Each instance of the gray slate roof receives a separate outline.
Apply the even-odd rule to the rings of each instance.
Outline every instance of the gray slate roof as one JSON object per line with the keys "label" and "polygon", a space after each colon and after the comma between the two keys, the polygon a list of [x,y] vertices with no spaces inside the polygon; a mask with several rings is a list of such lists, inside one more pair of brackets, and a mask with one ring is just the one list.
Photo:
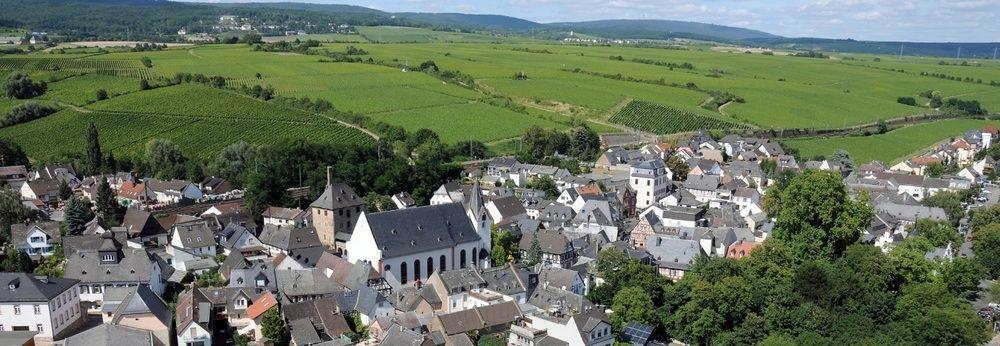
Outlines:
{"label": "gray slate roof", "polygon": [[331,210],[364,205],[365,201],[355,193],[351,187],[342,183],[334,183],[327,186],[319,198],[310,205],[310,207]]}
{"label": "gray slate roof", "polygon": [[172,315],[168,307],[161,297],[155,293],[146,285],[138,285],[131,288],[114,313],[114,322],[117,323],[123,318],[128,315],[139,314],[151,314],[161,321],[164,325],[169,326]]}
{"label": "gray slate roof", "polygon": [[0,302],[47,302],[62,293],[71,288],[80,281],[76,280],[59,278],[45,278],[44,281],[26,273],[0,272],[0,284],[4,285],[0,290]]}
{"label": "gray slate roof", "polygon": [[153,337],[151,332],[117,325],[113,324],[105,323],[72,336],[66,339],[66,345],[153,345]]}
{"label": "gray slate roof", "polygon": [[209,228],[207,222],[198,222],[179,224],[175,225],[173,230],[179,238],[184,248],[195,248],[215,246],[216,242],[214,238],[213,233]]}
{"label": "gray slate roof", "polygon": [[461,202],[417,207],[391,211],[367,214],[365,215],[377,246],[381,249],[384,258],[390,258],[455,246],[472,242],[478,242],[480,238],[467,216]]}
{"label": "gray slate roof", "polygon": [[83,283],[112,283],[127,282],[148,283],[151,277],[153,263],[144,249],[122,248],[120,253],[121,259],[116,263],[102,263],[99,254],[93,251],[79,251],[67,257],[64,277],[79,280]]}

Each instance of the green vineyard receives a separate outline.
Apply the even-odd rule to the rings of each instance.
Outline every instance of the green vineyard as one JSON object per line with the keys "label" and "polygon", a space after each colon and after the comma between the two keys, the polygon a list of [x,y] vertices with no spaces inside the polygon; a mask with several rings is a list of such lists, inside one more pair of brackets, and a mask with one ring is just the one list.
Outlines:
{"label": "green vineyard", "polygon": [[142,79],[151,79],[155,76],[151,69],[147,68],[138,60],[90,60],[55,58],[32,58],[10,57],[0,57],[0,71],[6,71],[19,70],[31,72],[38,71],[64,71],[78,73],[93,73]]}
{"label": "green vineyard", "polygon": [[701,129],[728,129],[741,130],[750,129],[749,125],[694,113],[644,101],[634,100],[610,117],[611,122],[620,124],[656,134],[668,134],[693,131]]}

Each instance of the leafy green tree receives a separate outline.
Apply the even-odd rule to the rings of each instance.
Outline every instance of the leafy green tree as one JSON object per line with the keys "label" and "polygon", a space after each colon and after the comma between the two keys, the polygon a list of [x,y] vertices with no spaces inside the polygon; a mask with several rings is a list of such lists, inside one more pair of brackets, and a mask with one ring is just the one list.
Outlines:
{"label": "leafy green tree", "polygon": [[225,281],[220,274],[217,269],[212,269],[202,274],[197,276],[197,285],[200,287],[220,287],[224,285]]}
{"label": "leafy green tree", "polygon": [[95,200],[97,213],[110,225],[120,225],[125,212],[124,208],[118,201],[115,193],[108,183],[106,179],[99,179]]}
{"label": "leafy green tree", "polygon": [[87,141],[87,165],[92,173],[100,173],[105,169],[103,161],[104,157],[101,150],[98,131],[94,123],[90,122],[87,129],[86,139]]}
{"label": "leafy green tree", "polygon": [[647,292],[640,287],[627,287],[618,291],[614,296],[611,307],[612,311],[611,319],[613,327],[618,331],[622,330],[628,322],[637,322],[647,324],[654,324],[656,318],[653,307],[653,300]]}
{"label": "leafy green tree", "polygon": [[273,345],[288,345],[288,335],[285,327],[285,323],[283,318],[277,309],[270,309],[263,314],[261,326],[263,336],[272,341]]}
{"label": "leafy green tree", "polygon": [[152,68],[153,66],[151,59],[145,56],[144,56],[140,59],[142,63],[146,68]]}
{"label": "leafy green tree", "polygon": [[916,106],[917,105],[916,101],[913,97],[905,96],[906,97],[901,97],[897,98],[897,102],[901,104],[912,106]]}
{"label": "leafy green tree", "polygon": [[[975,235],[973,245],[974,258],[983,265],[990,277],[995,279],[1000,276],[1000,223],[992,223],[978,228]],[[977,212],[976,216],[980,216]]]}
{"label": "leafy green tree", "polygon": [[978,236],[981,229],[988,225],[1000,223],[1000,204],[998,204],[976,210],[972,217],[968,228],[972,231],[974,236]]}
{"label": "leafy green tree", "polygon": [[109,97],[108,92],[104,89],[98,89],[95,93],[96,100],[100,101],[101,100],[105,100]]}
{"label": "leafy green tree", "polygon": [[531,181],[526,187],[542,191],[544,192],[547,199],[553,199],[558,198],[560,193],[556,184],[552,177],[547,175],[543,175]]}
{"label": "leafy green tree", "polygon": [[926,169],[924,174],[929,177],[936,178],[940,178],[945,173],[946,167],[940,163],[931,163]]}
{"label": "leafy green tree", "polygon": [[883,134],[889,131],[889,127],[885,120],[880,118],[876,124],[877,133],[882,134]]}
{"label": "leafy green tree", "polygon": [[941,271],[941,281],[945,283],[952,294],[958,297],[962,297],[971,298],[971,295],[978,292],[980,281],[986,277],[986,270],[980,263],[972,259],[958,257],[944,264]]}
{"label": "leafy green tree", "polygon": [[690,168],[688,164],[678,156],[672,156],[666,161],[666,165],[673,175],[673,181],[685,181],[690,170]]}
{"label": "leafy green tree", "polygon": [[171,141],[164,139],[152,139],[145,145],[145,163],[152,174],[159,178],[164,179],[180,178],[185,174],[185,159],[179,147]]}
{"label": "leafy green tree", "polygon": [[30,168],[28,157],[27,156],[19,144],[7,138],[0,138],[0,165],[8,166],[13,165],[23,165]]}
{"label": "leafy green tree", "polygon": [[933,247],[943,247],[950,243],[956,246],[960,244],[962,240],[961,236],[955,228],[950,225],[947,221],[937,221],[929,219],[920,219],[908,230],[912,233],[927,239]]}
{"label": "leafy green tree", "polygon": [[5,95],[9,98],[26,99],[38,96],[44,93],[47,88],[46,82],[37,83],[33,82],[31,78],[25,73],[20,71],[14,71],[6,78],[4,85]]}
{"label": "leafy green tree", "polygon": [[86,227],[86,224],[94,218],[94,214],[91,210],[90,202],[80,197],[71,197],[66,204],[64,215],[64,220],[62,225],[64,233],[71,235],[77,235],[82,234]]}
{"label": "leafy green tree", "polygon": [[589,128],[585,123],[582,123],[578,126],[576,126],[570,130],[570,149],[568,154],[582,159],[588,159],[596,156],[600,148],[600,139],[596,132]]}
{"label": "leafy green tree", "polygon": [[7,113],[0,121],[0,127],[9,126],[26,122],[44,117],[57,112],[61,109],[53,104],[44,104],[32,101],[29,101],[13,107]]}
{"label": "leafy green tree", "polygon": [[151,89],[151,86],[147,79],[141,79],[139,82],[139,89],[142,90],[147,90]]}
{"label": "leafy green tree", "polygon": [[934,273],[936,269],[936,265],[924,257],[924,254],[932,249],[933,245],[926,239],[922,237],[914,237],[905,240],[901,243],[894,245],[890,253],[890,256],[895,264],[899,273],[903,276],[906,281],[911,283],[930,282],[933,278]]}
{"label": "leafy green tree", "polygon": [[19,272],[32,273],[34,268],[34,264],[30,256],[16,248],[13,243],[8,243],[4,248],[4,252],[5,256],[1,262],[0,260],[0,268],[5,272]]}
{"label": "leafy green tree", "polygon": [[69,199],[73,197],[73,192],[69,186],[63,179],[59,184],[58,191],[58,196],[61,201],[65,202],[69,200]]}
{"label": "leafy green tree", "polygon": [[39,264],[34,270],[34,274],[43,276],[56,277],[60,278],[63,277],[64,271],[63,264],[64,266],[65,257],[63,248],[61,244],[55,244],[52,255],[46,258],[43,258]]}
{"label": "leafy green tree", "polygon": [[859,239],[862,230],[866,228],[873,214],[872,208],[868,205],[865,197],[855,200],[851,199],[839,177],[828,171],[808,170],[792,179],[786,188],[775,191],[779,194],[775,210],[769,212],[778,214],[774,229],[774,236],[778,239],[789,241],[800,248],[806,255],[819,256],[839,255],[846,247]]}
{"label": "leafy green tree", "polygon": [[514,262],[519,258],[518,243],[516,238],[507,230],[499,230],[494,226],[491,232],[491,242],[493,246],[491,253],[492,266],[501,266],[510,262]]}

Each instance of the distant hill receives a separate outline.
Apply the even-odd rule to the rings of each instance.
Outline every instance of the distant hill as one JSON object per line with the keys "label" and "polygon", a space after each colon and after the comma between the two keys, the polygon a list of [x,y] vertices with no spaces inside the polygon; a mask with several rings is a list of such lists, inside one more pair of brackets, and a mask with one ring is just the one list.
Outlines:
{"label": "distant hill", "polygon": [[307,3],[285,2],[263,2],[261,3],[211,3],[211,5],[223,7],[258,8],[269,8],[295,10],[319,12],[338,13],[351,13],[368,14],[388,16],[388,13],[378,10],[361,6],[337,4],[321,4]]}
{"label": "distant hill", "polygon": [[1000,43],[954,43],[950,42],[940,43],[877,41],[862,41],[847,39],[799,38],[761,38],[745,40],[747,44],[756,44],[781,49],[804,50],[812,50],[828,52],[842,52],[895,55],[900,53],[901,44],[905,55],[948,57],[956,57],[960,47],[962,58],[991,58]]}
{"label": "distant hill", "polygon": [[769,38],[773,39],[780,38],[779,36],[757,30],[694,22],[666,20],[600,20],[598,21],[553,23],[545,26],[549,28],[558,28],[596,36],[612,38],[643,39],[664,39],[678,37],[701,38],[699,37],[714,38],[726,40],[742,40],[756,38]]}
{"label": "distant hill", "polygon": [[543,27],[543,24],[509,16],[497,15],[463,14],[461,13],[422,13],[406,12],[395,14],[398,16],[431,23],[469,27],[474,27],[515,31],[534,29]]}

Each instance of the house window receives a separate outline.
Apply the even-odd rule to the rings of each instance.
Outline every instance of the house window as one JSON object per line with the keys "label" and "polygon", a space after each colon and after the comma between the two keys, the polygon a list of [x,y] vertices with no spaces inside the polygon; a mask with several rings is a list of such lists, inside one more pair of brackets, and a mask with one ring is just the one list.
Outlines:
{"label": "house window", "polygon": [[20,305],[14,305],[13,310],[15,315],[19,315],[21,314],[21,310]]}
{"label": "house window", "polygon": [[104,255],[103,253],[103,261],[114,261],[114,254],[109,253],[105,253]]}
{"label": "house window", "polygon": [[242,299],[237,299],[234,304],[235,307],[238,308],[245,308],[246,306],[246,300],[241,298]]}
{"label": "house window", "polygon": [[41,310],[39,305],[34,305],[33,310],[34,310],[34,314],[39,315],[37,314],[41,314]]}
{"label": "house window", "polygon": [[36,324],[36,330],[40,332],[43,332],[44,330],[42,324]]}
{"label": "house window", "polygon": [[414,261],[414,280],[420,280],[421,276],[421,264],[419,259],[418,259]]}
{"label": "house window", "polygon": [[465,251],[464,249],[460,251],[460,268],[465,268],[466,266],[466,249]]}
{"label": "house window", "polygon": [[0,324],[0,332],[6,331],[5,330],[5,329],[4,325]]}
{"label": "house window", "polygon": [[427,272],[428,278],[432,275],[434,270],[433,265],[433,259],[432,257],[428,257],[426,261],[427,265]]}
{"label": "house window", "polygon": [[405,284],[408,282],[407,263],[403,261],[400,265],[400,282],[401,284]]}
{"label": "house window", "polygon": [[439,259],[439,265],[438,270],[445,271],[443,270],[447,270],[446,261],[446,257],[445,255],[441,255]]}

